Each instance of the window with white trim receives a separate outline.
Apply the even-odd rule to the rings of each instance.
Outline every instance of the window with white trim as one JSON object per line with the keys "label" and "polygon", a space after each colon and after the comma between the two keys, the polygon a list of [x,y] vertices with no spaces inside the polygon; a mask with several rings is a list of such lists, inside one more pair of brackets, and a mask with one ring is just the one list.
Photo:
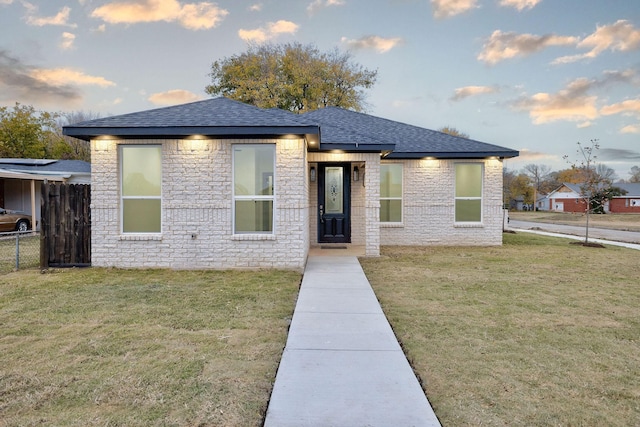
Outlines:
{"label": "window with white trim", "polygon": [[455,166],[455,223],[464,223],[469,222],[474,223],[478,223],[482,222],[482,201],[483,179],[483,164],[479,163],[457,163]]}
{"label": "window with white trim", "polygon": [[121,225],[123,233],[161,233],[162,185],[162,145],[120,145],[121,177]]}
{"label": "window with white trim", "polygon": [[252,233],[271,234],[273,233],[275,153],[275,144],[235,144],[233,148],[233,166],[234,234]]}
{"label": "window with white trim", "polygon": [[402,222],[402,214],[403,174],[403,169],[402,164],[381,164],[380,169],[380,222],[398,223]]}

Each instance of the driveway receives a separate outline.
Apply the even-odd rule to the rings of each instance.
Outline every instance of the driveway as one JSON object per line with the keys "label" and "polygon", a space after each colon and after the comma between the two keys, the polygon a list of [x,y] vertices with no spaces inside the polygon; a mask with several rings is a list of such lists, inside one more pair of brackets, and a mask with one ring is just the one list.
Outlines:
{"label": "driveway", "polygon": [[[515,220],[511,219],[508,225],[509,228],[533,229],[568,235],[585,236],[585,227],[537,222],[523,221]],[[640,232],[625,231],[599,228],[589,227],[589,237],[615,241],[640,244]]]}

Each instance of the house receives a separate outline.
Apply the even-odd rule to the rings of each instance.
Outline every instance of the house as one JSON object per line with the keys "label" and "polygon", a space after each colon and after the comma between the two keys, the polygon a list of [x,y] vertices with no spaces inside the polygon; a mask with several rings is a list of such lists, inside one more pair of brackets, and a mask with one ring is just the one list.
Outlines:
{"label": "house", "polygon": [[547,195],[549,210],[559,212],[584,213],[586,209],[586,203],[581,196],[580,184],[563,183],[560,187]]}
{"label": "house", "polygon": [[620,188],[626,192],[624,195],[614,197],[609,203],[609,211],[613,213],[640,213],[640,183],[614,183],[613,186]]}
{"label": "house", "polygon": [[311,246],[361,246],[367,256],[379,256],[381,245],[497,245],[502,244],[502,159],[518,156],[517,151],[356,112],[330,107],[300,115],[274,109],[266,110],[221,97],[193,103],[94,120],[64,127],[64,134],[92,142],[92,266],[194,268],[245,268],[268,267],[303,269]]}
{"label": "house", "polygon": [[32,216],[31,224],[34,230],[40,222],[41,184],[45,181],[84,184],[90,184],[91,176],[91,166],[88,162],[77,160],[30,159],[0,158],[0,207],[10,210],[20,211]]}

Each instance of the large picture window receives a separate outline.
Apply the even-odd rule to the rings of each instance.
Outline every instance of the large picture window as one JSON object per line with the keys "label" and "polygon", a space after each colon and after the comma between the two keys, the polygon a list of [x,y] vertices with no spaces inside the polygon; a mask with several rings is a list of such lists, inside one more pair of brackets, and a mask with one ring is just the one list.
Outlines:
{"label": "large picture window", "polygon": [[234,233],[263,233],[268,234],[273,232],[274,190],[275,144],[239,144],[233,146],[234,211]]}
{"label": "large picture window", "polygon": [[455,165],[455,222],[482,222],[482,199],[483,165],[479,163],[461,163]]}
{"label": "large picture window", "polygon": [[380,174],[380,221],[397,223],[402,222],[402,205],[403,183],[403,171],[402,164],[382,164]]}
{"label": "large picture window", "polygon": [[162,176],[162,149],[160,145],[120,145],[121,169],[121,207],[122,233],[161,233],[161,209],[162,205],[161,198]]}

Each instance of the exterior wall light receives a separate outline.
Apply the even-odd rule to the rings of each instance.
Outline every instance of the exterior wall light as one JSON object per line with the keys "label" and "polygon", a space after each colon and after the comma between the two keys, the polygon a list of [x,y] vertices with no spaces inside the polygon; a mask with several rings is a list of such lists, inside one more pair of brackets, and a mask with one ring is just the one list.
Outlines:
{"label": "exterior wall light", "polygon": [[315,166],[311,166],[310,168],[310,172],[309,176],[310,178],[310,182],[315,182],[316,180],[316,170]]}
{"label": "exterior wall light", "polygon": [[358,166],[354,166],[353,171],[353,181],[355,182],[359,181],[359,170]]}

